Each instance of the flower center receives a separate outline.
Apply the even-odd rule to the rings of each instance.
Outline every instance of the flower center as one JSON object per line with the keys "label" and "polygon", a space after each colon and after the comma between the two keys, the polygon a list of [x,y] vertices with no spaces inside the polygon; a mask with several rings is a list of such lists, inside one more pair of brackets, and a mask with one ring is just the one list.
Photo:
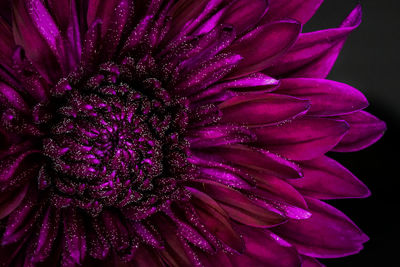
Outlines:
{"label": "flower center", "polygon": [[48,136],[43,140],[43,151],[49,160],[42,169],[38,187],[45,189],[51,184],[53,202],[58,206],[75,205],[96,216],[104,207],[114,207],[121,208],[132,205],[140,208],[160,205],[172,197],[177,188],[176,183],[183,179],[189,165],[186,159],[187,143],[183,136],[187,125],[187,101],[183,98],[174,98],[165,90],[156,78],[145,77],[139,80],[132,73],[138,69],[132,65],[130,70],[126,65],[117,65],[109,63],[101,65],[99,73],[83,80],[76,81],[72,78],[64,79],[53,89],[54,100],[51,104],[56,108],[46,107],[52,111],[46,124],[49,130]]}

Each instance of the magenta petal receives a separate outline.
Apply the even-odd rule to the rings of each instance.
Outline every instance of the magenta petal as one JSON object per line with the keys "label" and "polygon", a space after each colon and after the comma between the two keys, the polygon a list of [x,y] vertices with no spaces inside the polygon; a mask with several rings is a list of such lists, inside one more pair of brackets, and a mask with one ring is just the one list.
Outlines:
{"label": "magenta petal", "polygon": [[231,45],[226,51],[231,53],[240,54],[244,59],[236,70],[229,74],[229,79],[245,76],[245,75],[260,71],[272,65],[278,57],[279,57],[289,49],[295,42],[301,30],[301,26],[297,21],[287,20],[275,22],[257,27],[257,28],[251,31]]}
{"label": "magenta petal", "polygon": [[267,10],[268,5],[266,0],[255,0],[251,1],[245,0],[237,0],[228,6],[225,12],[223,13],[219,22],[220,23],[228,24],[233,26],[237,33],[239,35],[255,25],[261,18]]}
{"label": "magenta petal", "polygon": [[315,199],[307,198],[307,203],[312,215],[308,220],[289,220],[288,222],[273,229],[273,231],[284,238],[296,247],[299,252],[307,256],[323,258],[341,257],[357,253],[363,248],[362,244],[369,239],[353,222],[340,211],[325,203]]}
{"label": "magenta petal", "polygon": [[15,45],[14,41],[11,27],[0,17],[0,64],[4,64],[8,66],[12,66],[12,62],[11,59],[13,54],[13,50]]}
{"label": "magenta petal", "polygon": [[257,187],[248,191],[266,200],[274,200],[289,203],[304,209],[308,209],[306,203],[302,195],[286,180],[280,179],[273,176],[267,175],[262,173],[249,170],[250,174],[255,178],[257,183]]}
{"label": "magenta petal", "polygon": [[66,210],[63,217],[64,219],[65,242],[69,257],[71,257],[75,264],[82,264],[86,255],[86,237],[84,225],[80,214],[74,209],[70,208],[70,209]]}
{"label": "magenta petal", "polygon": [[43,219],[39,233],[36,238],[34,242],[36,245],[33,253],[33,257],[30,259],[34,262],[40,262],[44,260],[51,254],[54,242],[58,234],[58,232],[60,221],[59,222],[60,216],[60,211],[53,208],[54,207],[49,207],[46,212]]}
{"label": "magenta petal", "polygon": [[386,124],[382,121],[367,112],[363,111],[359,111],[351,114],[339,116],[338,119],[343,119],[351,126],[348,132],[339,143],[333,150],[339,152],[349,152],[358,151],[368,147],[379,140],[382,136],[386,129]]}
{"label": "magenta petal", "polygon": [[37,194],[36,189],[32,188],[29,188],[27,193],[21,204],[8,216],[5,225],[4,230],[1,241],[2,246],[13,243],[18,241],[22,242],[22,239],[30,234],[35,223],[38,218],[39,212],[39,206]]}
{"label": "magenta petal", "polygon": [[[201,190],[218,202],[219,204],[232,219],[248,226],[265,228],[277,225],[285,221],[285,218],[277,213],[273,212],[258,205],[240,192],[229,187],[218,183],[206,180],[199,180],[198,183],[197,189]],[[232,201],[233,198],[236,201]]]}
{"label": "magenta petal", "polygon": [[220,104],[220,107],[223,114],[221,122],[226,123],[231,123],[243,125],[264,125],[275,124],[295,118],[306,113],[310,106],[309,101],[289,96],[273,94],[258,94],[254,95],[245,95],[234,97]]}
{"label": "magenta petal", "polygon": [[203,92],[190,96],[189,99],[194,102],[199,101],[206,98],[207,99],[210,97],[228,92],[227,90],[231,90],[240,94],[240,92],[254,92],[262,94],[262,92],[269,92],[275,90],[277,85],[279,84],[279,81],[269,76],[262,73],[254,73],[252,74],[241,78],[219,83],[204,90]]}
{"label": "magenta petal", "polygon": [[0,83],[0,104],[3,104],[3,106],[10,106],[18,110],[24,112],[28,112],[29,108],[27,104],[20,94],[15,90],[7,85],[1,82]]}
{"label": "magenta petal", "polygon": [[180,36],[189,32],[193,30],[203,22],[205,18],[207,18],[224,0],[181,0],[176,3],[172,9],[169,14],[172,18],[172,23],[174,26],[169,32],[167,36],[169,40],[177,36]]}
{"label": "magenta petal", "polygon": [[301,169],[298,165],[275,154],[268,151],[242,145],[232,145],[230,146],[207,149],[207,153],[202,154],[201,156],[210,158],[212,160],[225,162],[260,171],[264,173],[284,178],[298,178],[302,177],[302,173]]}
{"label": "magenta petal", "polygon": [[295,19],[304,24],[312,17],[319,7],[322,4],[323,0],[269,0],[269,11],[265,16],[262,21],[264,22],[282,19],[286,18],[290,18]]}
{"label": "magenta petal", "polygon": [[305,195],[316,198],[321,199],[351,198],[366,197],[370,195],[369,189],[348,170],[337,162],[336,161],[325,156],[308,161],[300,162],[304,173],[304,177],[300,179],[288,181]]}
{"label": "magenta petal", "polygon": [[289,50],[287,54],[280,58],[279,62],[273,66],[267,68],[264,72],[275,77],[278,76],[282,77],[325,78],[330,71],[347,37],[353,30],[357,28],[361,21],[361,7],[357,6],[339,28],[325,30],[301,34],[298,40],[293,47]]}
{"label": "magenta petal", "polygon": [[310,257],[302,255],[301,254],[302,266],[303,267],[324,267],[326,266],[317,260],[317,259]]}
{"label": "magenta petal", "polygon": [[29,151],[24,153],[17,156],[11,156],[7,158],[0,161],[0,189],[2,184],[4,183],[9,183],[22,164],[21,163],[31,155],[36,152],[32,151]]}
{"label": "magenta petal", "polygon": [[194,207],[196,208],[196,212],[199,217],[201,222],[205,225],[208,231],[209,231],[227,245],[238,252],[242,252],[244,249],[244,244],[242,240],[232,227],[232,226],[229,220],[229,217],[226,213],[218,204],[218,203],[206,194],[194,188],[186,187],[187,190],[192,194]]}
{"label": "magenta petal", "polygon": [[308,160],[323,155],[334,147],[342,138],[349,129],[349,125],[343,120],[338,120],[323,118],[318,118],[304,117],[287,123],[274,126],[270,126],[260,127],[252,129],[257,137],[256,145],[264,148],[293,160]]}
{"label": "magenta petal", "polygon": [[306,115],[321,116],[327,116],[340,115],[352,112],[366,108],[368,105],[368,101],[362,93],[356,89],[348,85],[333,81],[322,79],[300,78],[290,78],[286,79],[282,79],[279,88],[278,93],[285,94],[304,99],[307,99],[311,101],[311,106]]}
{"label": "magenta petal", "polygon": [[[109,18],[100,17],[103,22],[103,29],[106,29],[103,40],[103,49],[104,57],[111,58],[114,54],[120,41],[123,31],[128,21],[132,11],[133,7],[131,1],[127,0],[119,0],[113,8]],[[105,24],[110,19],[110,25]],[[111,0],[106,2],[112,2]]]}
{"label": "magenta petal", "polygon": [[242,232],[246,247],[246,252],[242,255],[231,255],[230,260],[235,267],[250,266],[288,267],[301,266],[300,256],[293,246],[273,233],[265,229],[256,229],[244,226],[240,226],[237,228]]}
{"label": "magenta petal", "polygon": [[30,0],[26,1],[18,0],[14,0],[13,5],[14,14],[13,21],[13,30],[16,43],[23,47],[27,56],[32,62],[43,77],[50,81],[56,82],[60,77],[61,69],[64,65],[64,59],[60,57],[60,47],[62,44],[62,39],[59,31],[54,21],[41,0]]}
{"label": "magenta petal", "polygon": [[16,190],[9,193],[3,193],[0,197],[0,219],[2,219],[9,215],[11,213],[20,205],[22,201],[25,197],[28,189],[28,186],[24,186]]}

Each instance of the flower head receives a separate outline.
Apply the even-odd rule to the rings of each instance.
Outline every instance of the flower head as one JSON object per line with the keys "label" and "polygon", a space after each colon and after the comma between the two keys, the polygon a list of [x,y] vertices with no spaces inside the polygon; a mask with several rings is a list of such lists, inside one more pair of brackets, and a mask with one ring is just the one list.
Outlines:
{"label": "flower head", "polygon": [[238,0],[234,1],[216,0],[148,0],[144,1],[124,0],[14,0],[7,3],[0,19],[0,266],[89,266],[96,264],[107,266],[261,266],[319,266],[318,258],[340,257],[357,253],[368,238],[348,217],[322,200],[337,198],[366,197],[370,191],[343,166],[325,155],[328,151],[349,152],[363,149],[378,140],[385,130],[385,123],[363,110],[369,104],[361,93],[348,85],[325,79],[347,37],[360,23],[361,11],[359,5],[338,28],[301,34],[302,27],[318,8],[323,0]]}

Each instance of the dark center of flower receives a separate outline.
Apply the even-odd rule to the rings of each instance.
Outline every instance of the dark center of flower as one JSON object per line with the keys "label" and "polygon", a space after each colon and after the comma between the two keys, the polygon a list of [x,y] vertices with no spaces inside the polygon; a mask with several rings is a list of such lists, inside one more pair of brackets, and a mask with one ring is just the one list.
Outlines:
{"label": "dark center of flower", "polygon": [[34,116],[43,121],[49,134],[43,141],[43,150],[49,161],[42,168],[38,186],[43,190],[51,185],[53,202],[58,206],[75,205],[95,215],[105,207],[113,207],[122,208],[128,205],[142,209],[146,206],[157,206],[176,195],[177,184],[188,172],[189,165],[186,159],[187,143],[183,137],[188,121],[186,98],[173,98],[156,78],[143,78],[136,74],[141,70],[128,58],[120,65],[109,63],[101,65],[99,73],[83,79],[65,78],[52,90],[54,98],[49,107],[37,106]]}

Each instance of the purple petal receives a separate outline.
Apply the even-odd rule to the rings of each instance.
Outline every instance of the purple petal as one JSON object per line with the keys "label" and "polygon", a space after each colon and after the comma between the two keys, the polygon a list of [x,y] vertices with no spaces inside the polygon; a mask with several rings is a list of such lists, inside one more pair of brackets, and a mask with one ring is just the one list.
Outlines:
{"label": "purple petal", "polygon": [[146,225],[140,222],[132,222],[131,225],[135,232],[144,242],[153,247],[160,248],[160,249],[163,248],[162,243],[162,242],[159,237],[154,234]]}
{"label": "purple petal", "polygon": [[304,177],[300,179],[288,181],[294,186],[304,195],[320,199],[354,198],[365,197],[370,195],[369,189],[348,170],[337,162],[336,161],[325,156],[308,161],[300,162],[304,172]]}
{"label": "purple petal", "polygon": [[4,106],[10,106],[16,109],[25,113],[29,110],[29,108],[27,104],[20,94],[15,90],[7,85],[1,82],[0,83],[0,103]]}
{"label": "purple petal", "polygon": [[102,224],[99,223],[99,220],[100,219],[96,218],[91,221],[91,226],[87,231],[87,236],[88,252],[90,256],[96,259],[104,260],[108,255],[110,250],[110,245],[105,235],[105,230]]}
{"label": "purple petal", "polygon": [[200,177],[203,179],[208,179],[234,188],[243,189],[251,189],[253,186],[248,183],[241,175],[233,171],[222,168],[214,167],[210,168],[202,167],[200,169],[199,167]]}
{"label": "purple petal", "polygon": [[319,262],[317,259],[310,257],[302,255],[301,254],[302,265],[300,266],[305,267],[325,267],[325,265]]}
{"label": "purple petal", "polygon": [[36,188],[29,188],[27,193],[21,204],[9,215],[6,223],[5,224],[4,230],[1,241],[1,245],[5,245],[13,243],[19,241],[21,242],[26,236],[30,234],[35,223],[38,218],[40,210],[38,200]]}
{"label": "purple petal", "polygon": [[343,120],[338,120],[322,118],[317,118],[305,117],[283,124],[272,126],[261,127],[252,129],[257,137],[256,145],[264,148],[270,151],[286,157],[293,160],[308,160],[323,155],[334,147],[342,138],[349,129],[348,124]]}
{"label": "purple petal", "polygon": [[322,4],[323,0],[269,0],[269,9],[267,13],[262,20],[262,22],[265,22],[287,18],[291,18],[297,20],[303,24],[304,24],[312,17],[319,7]]}
{"label": "purple petal", "polygon": [[325,203],[315,199],[307,198],[307,203],[312,215],[308,220],[289,220],[288,222],[273,229],[273,231],[284,238],[296,247],[299,253],[312,257],[326,258],[337,257],[341,257],[358,253],[362,248],[362,244],[369,239],[353,222],[340,211]]}
{"label": "purple petal", "polygon": [[220,98],[224,100],[232,98],[234,96],[248,94],[261,94],[269,92],[276,90],[279,81],[271,77],[261,73],[254,73],[249,75],[242,78],[236,79],[229,81],[216,84],[197,94],[195,94],[189,97],[192,103],[201,104],[207,103],[222,102],[215,100]]}
{"label": "purple petal", "polygon": [[196,209],[197,214],[199,217],[201,222],[206,226],[207,230],[214,234],[218,238],[227,245],[233,249],[239,252],[243,251],[244,247],[244,244],[242,240],[232,227],[229,221],[229,217],[226,213],[218,204],[218,203],[206,194],[194,188],[186,187],[187,190],[190,191],[193,197],[192,202]]}
{"label": "purple petal", "polygon": [[137,250],[135,256],[132,260],[132,266],[141,267],[162,267],[165,265],[157,254],[153,253],[153,249],[144,247],[145,246],[140,246]]}
{"label": "purple petal", "polygon": [[193,94],[204,89],[213,84],[219,80],[232,70],[233,68],[237,66],[242,59],[243,58],[239,55],[232,54],[232,55],[221,54],[220,56],[217,56],[202,65],[202,67],[193,70],[189,73],[185,75],[182,75],[180,81],[174,88],[178,93],[186,96],[187,95]]}
{"label": "purple petal", "polygon": [[2,63],[8,66],[12,66],[12,61],[11,59],[13,54],[13,50],[15,46],[14,39],[13,40],[12,30],[10,26],[0,17],[0,64]]}
{"label": "purple petal", "polygon": [[331,29],[308,33],[301,34],[298,40],[288,53],[281,58],[277,64],[264,70],[265,73],[274,77],[296,77],[325,78],[330,71],[347,37],[353,30],[357,28],[361,21],[361,7],[357,6],[339,28]]}
{"label": "purple petal", "polygon": [[10,183],[10,181],[17,172],[21,165],[23,166],[22,163],[25,160],[31,155],[35,153],[35,151],[29,151],[24,153],[17,156],[11,156],[5,159],[0,161],[0,186],[4,183]]}
{"label": "purple petal", "polygon": [[79,18],[77,14],[77,6],[75,0],[49,0],[47,1],[50,13],[53,15],[54,19],[62,34],[64,38],[64,48],[65,48],[63,56],[67,62],[68,66],[67,70],[74,70],[77,64],[79,63],[81,55],[81,38],[79,23]]}
{"label": "purple petal", "polygon": [[321,116],[330,116],[346,114],[366,108],[368,106],[368,102],[364,95],[361,92],[354,88],[345,84],[333,81],[322,79],[298,78],[290,78],[286,79],[282,79],[278,92],[281,94],[285,94],[304,99],[307,99],[311,101],[311,106],[306,115]]}
{"label": "purple petal", "polygon": [[242,33],[256,25],[267,10],[268,6],[267,0],[255,0],[251,1],[245,0],[237,0],[230,4],[223,13],[219,22],[220,23],[232,25],[236,31],[239,36]]}
{"label": "purple petal", "polygon": [[52,251],[53,244],[57,236],[60,222],[60,217],[59,210],[54,209],[53,207],[49,207],[45,214],[40,228],[39,233],[36,237],[35,244],[36,244],[35,249],[33,253],[33,257],[30,259],[34,262],[39,262],[43,261],[48,257],[49,257]]}
{"label": "purple petal", "polygon": [[54,21],[42,2],[39,0],[30,0],[26,1],[16,0],[13,3],[13,9],[14,13],[13,20],[13,30],[16,43],[23,47],[27,56],[32,62],[43,77],[50,81],[56,82],[60,77],[61,72],[60,65],[63,69],[65,61],[60,56],[60,47],[62,44],[62,39],[59,31]]}
{"label": "purple petal", "polygon": [[247,129],[243,127],[237,126],[222,126],[216,126],[204,127],[199,129],[195,129],[191,131],[189,131],[187,140],[190,142],[190,148],[199,148],[213,146],[217,146],[221,145],[238,143],[247,142],[254,140],[254,135]]}
{"label": "purple petal", "polygon": [[[285,221],[284,217],[276,213],[263,208],[259,206],[244,195],[238,191],[218,183],[206,180],[197,181],[197,189],[201,190],[218,202],[219,204],[231,218],[241,223],[254,227],[270,227],[281,223]],[[236,201],[232,201],[233,198]]]}
{"label": "purple petal", "polygon": [[226,51],[229,52],[241,55],[244,59],[236,70],[229,74],[229,79],[240,77],[260,71],[272,65],[275,61],[278,58],[292,46],[296,40],[301,30],[301,26],[298,22],[290,20],[286,20],[284,21],[279,21],[260,26],[248,33],[230,46]]}
{"label": "purple petal", "polygon": [[65,240],[67,252],[69,257],[77,264],[82,264],[86,255],[86,237],[84,224],[81,217],[74,208],[69,208],[71,209],[66,210],[63,217],[64,219],[64,226]]}
{"label": "purple petal", "polygon": [[339,143],[336,147],[333,148],[333,151],[342,152],[349,152],[358,151],[370,146],[379,140],[382,136],[386,129],[386,123],[380,120],[376,117],[364,111],[361,111],[354,113],[337,117],[339,119],[343,119],[351,126],[348,132]]}
{"label": "purple petal", "polygon": [[296,164],[270,152],[260,149],[249,147],[242,145],[232,145],[230,146],[207,149],[207,153],[195,152],[198,154],[210,160],[216,161],[225,162],[260,171],[264,173],[284,178],[298,178],[302,177],[302,172],[300,167]]}
{"label": "purple petal", "polygon": [[246,245],[246,251],[244,255],[231,255],[229,258],[234,267],[249,266],[260,266],[283,267],[301,266],[300,256],[299,255],[294,247],[280,237],[265,229],[256,229],[244,226],[238,226],[243,235]]}
{"label": "purple petal", "polygon": [[203,21],[224,1],[222,0],[179,0],[174,6],[170,12],[170,16],[172,17],[172,25],[174,25],[169,32],[167,36],[167,40],[171,40],[173,38],[177,38],[177,36],[182,36],[186,34],[200,26]]}
{"label": "purple petal", "polygon": [[0,219],[2,219],[9,215],[11,213],[20,205],[22,201],[25,197],[28,189],[28,186],[23,186],[14,191],[3,193],[0,197]]}
{"label": "purple petal", "polygon": [[231,123],[243,125],[264,125],[275,124],[295,118],[306,113],[310,106],[309,101],[289,96],[273,94],[269,94],[249,95],[245,95],[234,97],[220,104],[220,107],[223,114],[221,122],[224,123]]}
{"label": "purple petal", "polygon": [[165,249],[159,251],[159,255],[164,260],[162,261],[166,263],[170,266],[195,266],[198,262],[197,257],[193,250],[187,247],[187,243],[177,232],[176,226],[171,223],[170,221],[165,218],[161,217],[156,217],[158,229],[163,236],[163,238],[165,241]]}
{"label": "purple petal", "polygon": [[266,200],[275,200],[289,203],[297,206],[304,209],[308,209],[306,203],[303,197],[293,186],[289,184],[287,180],[280,179],[266,174],[250,170],[249,171],[250,175],[256,179],[257,185],[256,189],[251,189],[248,191]]}
{"label": "purple petal", "polygon": [[116,251],[121,252],[125,250],[130,246],[130,242],[129,233],[127,229],[118,216],[114,212],[108,211],[102,211],[102,220],[104,224],[106,231],[106,237],[108,238],[109,242]]}
{"label": "purple petal", "polygon": [[93,22],[93,23],[89,28],[85,36],[83,45],[81,65],[83,69],[89,69],[94,66],[94,64],[98,59],[99,52],[100,48],[101,38],[101,29],[102,23],[99,19]]}
{"label": "purple petal", "polygon": [[[127,23],[132,12],[133,6],[130,0],[120,0],[115,3],[115,5],[112,9],[112,13],[100,17],[103,22],[103,30],[104,34],[103,43],[103,52],[105,58],[111,58],[115,52],[119,43],[125,27]],[[104,17],[108,15],[110,18]],[[109,24],[106,23],[110,20]],[[107,1],[108,3],[113,1]]]}

